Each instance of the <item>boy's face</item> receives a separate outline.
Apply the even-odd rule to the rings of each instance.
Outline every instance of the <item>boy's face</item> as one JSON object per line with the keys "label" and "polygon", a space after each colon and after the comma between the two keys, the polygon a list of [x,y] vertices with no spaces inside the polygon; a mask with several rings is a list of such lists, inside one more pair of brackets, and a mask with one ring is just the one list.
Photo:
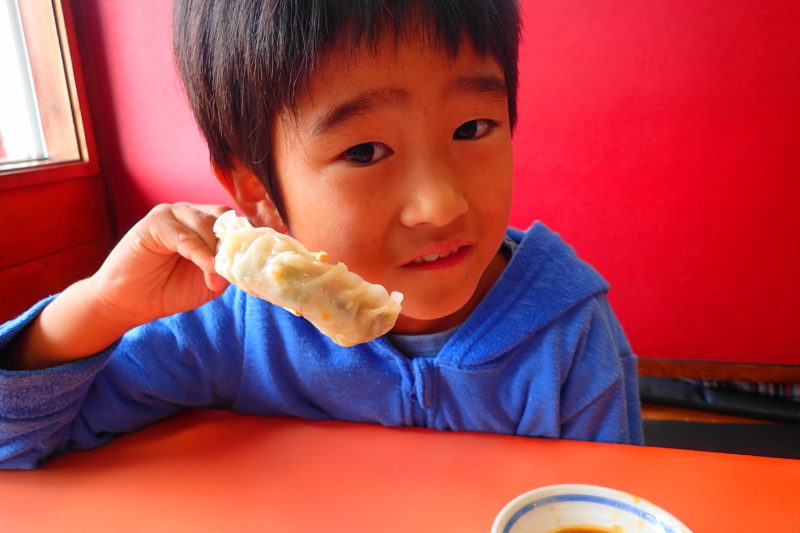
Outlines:
{"label": "boy's face", "polygon": [[273,125],[274,164],[291,234],[310,249],[328,251],[333,262],[342,261],[367,280],[404,293],[403,312],[394,331],[408,333],[437,331],[458,323],[468,315],[501,273],[506,261],[498,254],[509,216],[512,180],[511,139],[503,72],[495,60],[477,55],[466,43],[455,60],[419,40],[403,39],[398,45],[388,38],[377,54],[364,50],[356,57],[326,56],[299,99],[295,114],[287,113]]}

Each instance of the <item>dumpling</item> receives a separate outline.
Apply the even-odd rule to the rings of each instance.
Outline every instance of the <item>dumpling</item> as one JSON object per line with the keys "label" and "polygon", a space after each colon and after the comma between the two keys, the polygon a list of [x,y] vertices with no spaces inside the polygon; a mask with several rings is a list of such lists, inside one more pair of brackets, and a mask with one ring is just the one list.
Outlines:
{"label": "dumpling", "polygon": [[303,316],[338,345],[346,347],[369,341],[387,332],[393,327],[400,312],[403,295],[396,291],[389,294],[383,286],[369,283],[355,273],[349,271],[344,263],[331,264],[326,262],[326,252],[311,253],[298,241],[271,228],[254,228],[246,218],[236,216],[235,211],[227,211],[218,218],[212,230],[220,241],[215,260],[215,268],[220,275],[246,292],[282,307],[298,316]]}

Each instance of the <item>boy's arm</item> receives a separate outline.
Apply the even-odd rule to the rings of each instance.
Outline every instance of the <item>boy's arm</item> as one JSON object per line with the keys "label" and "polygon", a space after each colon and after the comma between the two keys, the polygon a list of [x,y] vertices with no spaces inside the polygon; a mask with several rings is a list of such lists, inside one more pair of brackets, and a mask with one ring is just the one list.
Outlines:
{"label": "boy's arm", "polygon": [[[0,468],[33,468],[54,452],[68,431],[71,423],[76,419],[79,408],[94,377],[104,366],[107,356],[84,358],[63,366],[36,371],[10,371],[0,368]],[[0,325],[0,350],[14,340],[39,314],[48,301],[44,300],[36,305],[21,316],[5,324]]]}
{"label": "boy's arm", "polygon": [[127,331],[138,324],[128,323],[122,318],[111,313],[104,313],[92,306],[91,295],[95,292],[91,286],[94,280],[90,278],[78,282],[67,288],[62,294],[47,305],[35,319],[10,342],[0,363],[0,367],[9,370],[25,370],[40,369],[66,363],[102,351],[118,339]]}
{"label": "boy's arm", "polygon": [[619,443],[642,444],[643,440],[636,359],[622,329],[605,297],[601,296],[592,301],[595,308],[586,327],[585,335],[576,354],[561,393],[561,436],[568,439],[589,440]]}
{"label": "boy's arm", "polygon": [[[72,449],[89,449],[105,443],[117,434],[132,431],[188,407],[209,407],[229,403],[235,396],[241,367],[239,330],[231,309],[240,294],[233,292],[197,310],[172,316],[143,325],[129,332],[106,351],[59,366],[30,371],[0,371],[0,468],[36,468],[50,456]],[[47,302],[43,301],[20,317],[0,327],[0,348],[29,324]]]}
{"label": "boy's arm", "polygon": [[[88,357],[110,346],[134,326],[151,323],[155,319],[198,307],[220,295],[228,284],[214,272],[215,238],[213,234],[213,223],[226,206],[159,205],[128,232],[93,276],[70,287],[57,297],[36,307],[21,318],[0,327],[0,465],[7,467],[32,467],[42,458],[60,449],[94,446],[101,443],[103,427],[85,421],[92,404],[98,417],[116,404],[122,412],[141,414],[128,416],[119,427],[122,431],[137,427],[133,420],[151,421],[163,415],[176,404],[192,405],[205,404],[194,391],[167,384],[154,395],[147,393],[145,402],[139,405],[127,395],[149,390],[151,383],[131,383],[129,374],[137,378],[137,364],[134,360],[126,373],[123,358],[113,358],[122,362],[122,370],[115,374],[104,367],[109,356]],[[209,353],[170,349],[169,342],[150,353],[151,367],[169,373],[172,364],[183,370],[186,365],[169,359],[179,354]],[[97,389],[104,382],[110,392],[103,401],[92,403],[85,398],[89,391]],[[193,388],[203,374],[203,362],[195,366],[197,375],[182,375]],[[169,339],[171,334],[157,332],[130,348],[134,352],[154,338]],[[104,378],[97,378],[102,369]]]}
{"label": "boy's arm", "polygon": [[127,233],[94,275],[71,286],[49,304],[29,327],[17,337],[0,358],[0,367],[9,370],[39,369],[60,364],[94,354],[110,345],[131,328],[171,314],[195,308],[220,295],[228,283],[214,271],[214,255],[216,240],[213,234],[213,224],[217,216],[229,209],[223,206],[200,206],[188,204],[158,205]]}

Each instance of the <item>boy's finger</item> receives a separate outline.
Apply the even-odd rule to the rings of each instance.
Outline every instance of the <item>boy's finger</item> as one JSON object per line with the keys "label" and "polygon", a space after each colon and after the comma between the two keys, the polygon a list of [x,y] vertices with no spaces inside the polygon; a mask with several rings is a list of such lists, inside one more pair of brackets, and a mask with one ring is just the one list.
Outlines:
{"label": "boy's finger", "polygon": [[176,204],[172,209],[175,219],[182,224],[194,231],[202,240],[205,244],[208,250],[212,255],[216,252],[217,240],[213,232],[213,227],[219,214],[228,210],[223,206],[184,204]]}
{"label": "boy's finger", "polygon": [[221,276],[217,274],[213,273],[204,272],[204,278],[206,286],[214,293],[220,293],[224,291],[230,283]]}
{"label": "boy's finger", "polygon": [[223,214],[223,213],[233,209],[228,206],[215,204],[194,204],[195,208],[201,211],[208,213],[212,215],[216,218]]}
{"label": "boy's finger", "polygon": [[192,228],[171,216],[161,216],[141,228],[139,241],[141,245],[160,255],[170,255],[176,253],[193,262],[205,272],[214,272],[214,254],[209,250],[208,243]]}
{"label": "boy's finger", "polygon": [[208,249],[208,245],[202,237],[196,233],[184,227],[175,237],[175,242],[174,249],[178,254],[194,263],[206,273],[214,273],[214,254]]}

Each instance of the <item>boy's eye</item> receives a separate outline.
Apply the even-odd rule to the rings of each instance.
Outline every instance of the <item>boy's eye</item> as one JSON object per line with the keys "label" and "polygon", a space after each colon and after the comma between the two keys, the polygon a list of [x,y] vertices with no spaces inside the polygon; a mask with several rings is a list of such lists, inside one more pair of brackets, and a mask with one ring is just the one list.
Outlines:
{"label": "boy's eye", "polygon": [[374,163],[390,155],[391,151],[385,144],[377,142],[361,143],[348,149],[343,153],[342,157],[351,162],[364,165]]}
{"label": "boy's eye", "polygon": [[490,132],[493,126],[492,122],[486,119],[475,119],[467,122],[458,127],[453,134],[453,138],[457,140],[471,140],[481,138]]}

